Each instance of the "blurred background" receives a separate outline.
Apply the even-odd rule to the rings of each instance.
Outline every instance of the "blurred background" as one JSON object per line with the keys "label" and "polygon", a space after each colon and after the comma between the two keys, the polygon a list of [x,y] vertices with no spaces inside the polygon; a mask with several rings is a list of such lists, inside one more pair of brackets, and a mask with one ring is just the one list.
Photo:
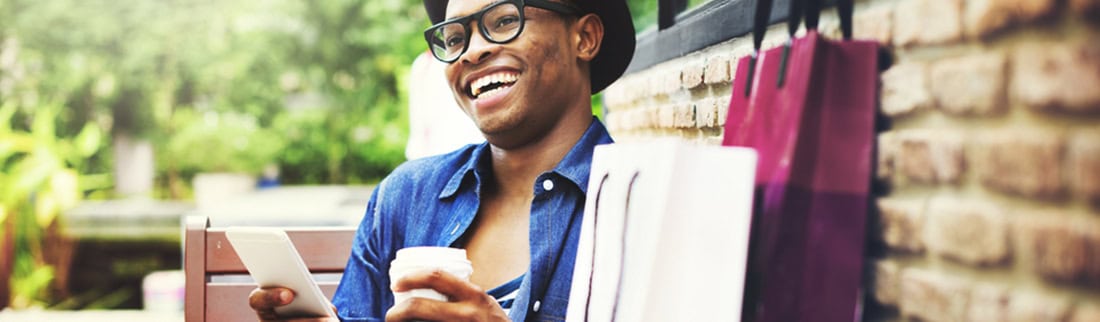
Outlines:
{"label": "blurred background", "polygon": [[[180,279],[179,221],[183,215],[209,215],[215,225],[252,224],[281,225],[339,225],[357,223],[373,184],[406,159],[406,144],[410,137],[409,78],[438,76],[410,76],[410,66],[425,49],[422,32],[429,24],[419,0],[362,1],[222,0],[121,1],[85,0],[0,0],[0,263],[0,308],[65,310],[141,308],[155,287],[174,291]],[[656,0],[632,1],[640,31],[656,22]],[[425,104],[454,104],[437,89]],[[431,122],[469,122],[455,109],[448,118]],[[441,66],[432,66],[426,73],[438,73]]]}

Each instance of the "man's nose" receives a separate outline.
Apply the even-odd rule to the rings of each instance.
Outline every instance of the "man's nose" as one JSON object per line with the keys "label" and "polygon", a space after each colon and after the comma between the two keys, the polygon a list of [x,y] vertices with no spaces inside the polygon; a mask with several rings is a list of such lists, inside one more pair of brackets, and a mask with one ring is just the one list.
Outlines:
{"label": "man's nose", "polygon": [[471,35],[469,41],[469,46],[463,56],[463,61],[472,64],[477,64],[491,56],[497,51],[498,51],[500,46],[487,40],[482,34],[481,32],[476,32],[478,27],[476,23],[471,30],[476,30]]}

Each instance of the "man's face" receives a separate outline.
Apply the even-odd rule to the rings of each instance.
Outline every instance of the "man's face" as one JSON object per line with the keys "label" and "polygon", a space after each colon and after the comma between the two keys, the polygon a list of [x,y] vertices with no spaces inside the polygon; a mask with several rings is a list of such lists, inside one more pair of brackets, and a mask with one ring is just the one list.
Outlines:
{"label": "man's face", "polygon": [[[471,117],[482,132],[496,145],[522,144],[547,131],[560,117],[570,97],[580,95],[576,91],[577,83],[583,82],[582,86],[588,86],[588,81],[577,72],[576,52],[570,48],[568,34],[570,30],[562,15],[543,9],[529,7],[525,8],[525,25],[521,35],[507,44],[493,44],[482,37],[475,20],[470,22],[469,49],[457,60],[446,67],[446,75],[459,106]],[[447,19],[470,15],[492,4],[494,0],[450,0],[447,10]]]}

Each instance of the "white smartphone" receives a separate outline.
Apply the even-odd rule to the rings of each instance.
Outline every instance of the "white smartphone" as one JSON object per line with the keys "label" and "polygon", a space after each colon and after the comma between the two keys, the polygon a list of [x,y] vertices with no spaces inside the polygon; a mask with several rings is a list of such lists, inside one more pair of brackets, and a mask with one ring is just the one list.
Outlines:
{"label": "white smartphone", "polygon": [[295,291],[295,297],[292,303],[275,309],[276,313],[281,317],[335,317],[330,302],[323,293],[311,275],[287,234],[281,228],[265,227],[230,227],[225,230],[227,238],[252,277],[260,287],[284,287]]}

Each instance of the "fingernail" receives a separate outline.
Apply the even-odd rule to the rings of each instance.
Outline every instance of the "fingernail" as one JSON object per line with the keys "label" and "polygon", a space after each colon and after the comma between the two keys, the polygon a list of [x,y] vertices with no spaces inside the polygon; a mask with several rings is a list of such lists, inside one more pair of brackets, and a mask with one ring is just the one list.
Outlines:
{"label": "fingernail", "polygon": [[285,291],[281,291],[279,297],[281,302],[286,303],[288,303],[292,301],[292,297],[291,292],[283,290]]}

